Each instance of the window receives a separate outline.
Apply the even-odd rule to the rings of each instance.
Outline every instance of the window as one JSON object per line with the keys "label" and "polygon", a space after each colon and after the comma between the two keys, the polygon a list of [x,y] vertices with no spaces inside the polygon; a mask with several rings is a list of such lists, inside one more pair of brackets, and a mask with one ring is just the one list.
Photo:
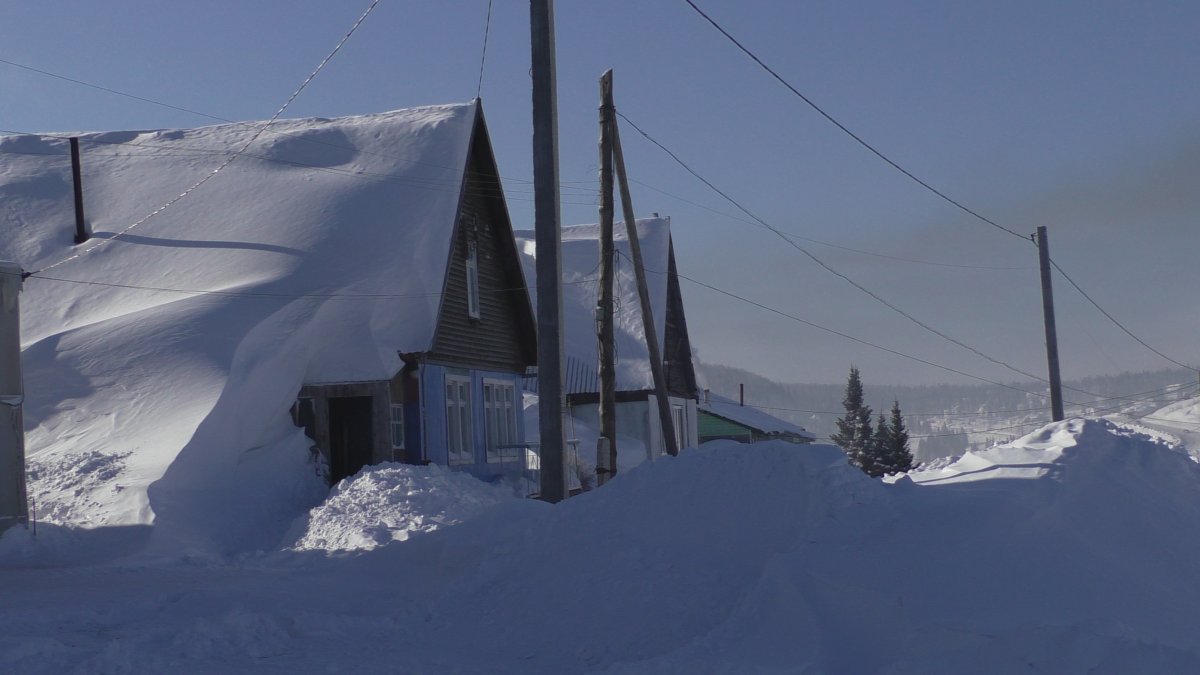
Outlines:
{"label": "window", "polygon": [[676,404],[672,404],[672,420],[675,433],[677,448],[681,449],[687,444],[686,429],[686,412],[683,405]]}
{"label": "window", "polygon": [[478,320],[481,316],[480,305],[480,295],[478,279],[478,254],[476,242],[472,240],[468,244],[466,263],[468,306],[469,318]]}
{"label": "window", "polygon": [[405,446],[404,407],[402,404],[392,404],[390,407],[391,411],[390,415],[390,419],[392,446],[394,450],[403,450]]}
{"label": "window", "polygon": [[447,441],[448,461],[453,464],[470,463],[474,461],[473,432],[470,387],[471,383],[468,377],[453,375],[446,375],[445,386],[446,392]]}
{"label": "window", "polygon": [[485,379],[483,385],[483,401],[485,417],[488,462],[513,461],[521,459],[515,448],[507,447],[517,443],[516,398],[515,385],[511,382],[501,380]]}

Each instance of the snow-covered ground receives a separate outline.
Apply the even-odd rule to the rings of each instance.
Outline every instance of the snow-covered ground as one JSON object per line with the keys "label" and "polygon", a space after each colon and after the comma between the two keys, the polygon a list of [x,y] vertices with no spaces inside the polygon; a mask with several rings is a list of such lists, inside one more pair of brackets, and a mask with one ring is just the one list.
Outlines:
{"label": "snow-covered ground", "polygon": [[[371,520],[398,524],[408,537],[367,535],[372,545],[357,551],[281,550],[235,556],[105,557],[110,540],[136,535],[125,528],[73,531],[43,526],[36,541],[19,529],[0,539],[0,671],[30,673],[218,672],[509,673],[1200,673],[1200,586],[1195,583],[1195,561],[1200,559],[1200,467],[1176,447],[1102,420],[1073,420],[1051,425],[1016,441],[886,485],[850,467],[836,447],[717,442],[622,473],[609,485],[556,505],[501,497],[485,508],[454,511],[453,502],[496,495],[496,487],[394,466],[376,467],[343,485],[325,512],[314,511],[309,521],[369,531]],[[444,498],[405,497],[403,486],[438,483]],[[463,522],[429,531],[407,525],[435,514]],[[353,507],[332,505],[352,492],[364,495]]]}

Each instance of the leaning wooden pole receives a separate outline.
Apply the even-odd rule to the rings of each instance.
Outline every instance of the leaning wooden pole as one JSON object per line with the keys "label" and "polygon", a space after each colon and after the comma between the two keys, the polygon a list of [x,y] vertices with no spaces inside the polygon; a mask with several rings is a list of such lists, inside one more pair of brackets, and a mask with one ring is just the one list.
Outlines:
{"label": "leaning wooden pole", "polygon": [[565,404],[562,383],[563,366],[560,208],[553,0],[531,0],[531,68],[533,91],[533,154],[537,296],[540,462],[540,498],[551,503],[559,502],[567,496],[566,467],[564,448],[563,419]]}
{"label": "leaning wooden pole", "polygon": [[1051,274],[1047,230],[1046,226],[1038,226],[1036,233],[1036,241],[1039,251],[1044,320],[1052,411],[1052,420],[1057,422],[1064,420],[1064,414],[1055,315],[1053,303]]}
{"label": "leaning wooden pole", "polygon": [[599,110],[600,200],[599,210],[600,226],[600,274],[597,307],[597,324],[600,391],[599,396],[600,436],[597,443],[597,485],[604,485],[617,471],[615,388],[615,377],[613,277],[614,238],[613,149],[611,131],[615,117],[612,94],[612,70],[610,69],[600,78],[600,106]]}
{"label": "leaning wooden pole", "polygon": [[635,271],[647,348],[660,418],[663,437],[666,453],[673,456],[678,454],[678,446],[671,414],[662,359],[647,286],[643,262],[620,140],[618,126],[615,120],[610,125],[617,179],[620,191],[624,218],[627,230],[632,261]]}

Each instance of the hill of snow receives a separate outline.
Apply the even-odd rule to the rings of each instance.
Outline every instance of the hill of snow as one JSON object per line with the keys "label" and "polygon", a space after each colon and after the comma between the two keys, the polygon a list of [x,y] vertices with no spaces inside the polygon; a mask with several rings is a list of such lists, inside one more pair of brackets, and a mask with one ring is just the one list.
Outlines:
{"label": "hill of snow", "polygon": [[[357,553],[287,551],[239,558],[52,567],[54,532],[34,543],[16,529],[0,540],[5,602],[0,603],[0,669],[24,673],[298,671],[517,673],[544,672],[647,673],[872,673],[937,675],[965,673],[1200,673],[1200,587],[1193,582],[1200,555],[1200,467],[1177,448],[1101,420],[1075,419],[1047,426],[1010,444],[972,453],[947,466],[886,484],[861,474],[833,446],[718,442],[619,474],[609,485],[557,505],[505,499],[463,522]],[[414,500],[405,511],[413,517],[422,507]],[[79,555],[88,542],[67,542]]]}

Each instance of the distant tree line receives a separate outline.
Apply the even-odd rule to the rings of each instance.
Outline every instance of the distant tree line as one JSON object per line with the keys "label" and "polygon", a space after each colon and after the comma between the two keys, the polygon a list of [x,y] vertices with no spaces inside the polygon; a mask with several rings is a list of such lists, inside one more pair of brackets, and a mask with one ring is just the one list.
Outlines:
{"label": "distant tree line", "polygon": [[837,431],[829,437],[845,452],[852,464],[871,476],[876,477],[909,471],[913,468],[913,456],[909,447],[909,437],[897,399],[893,402],[890,418],[881,413],[876,424],[872,428],[872,409],[864,403],[863,386],[858,369],[852,365],[842,403],[847,413],[836,421]]}

